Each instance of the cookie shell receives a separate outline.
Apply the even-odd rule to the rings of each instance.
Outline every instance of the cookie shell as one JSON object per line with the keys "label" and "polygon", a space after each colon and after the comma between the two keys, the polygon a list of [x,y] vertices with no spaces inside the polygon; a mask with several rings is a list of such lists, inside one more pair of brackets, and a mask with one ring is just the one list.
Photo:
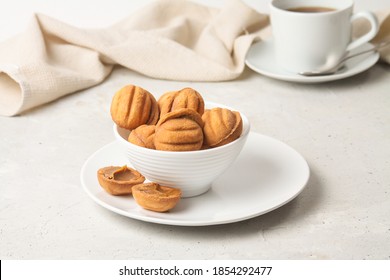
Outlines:
{"label": "cookie shell", "polygon": [[112,120],[120,127],[130,130],[134,129],[143,124],[153,125],[157,123],[159,116],[159,111],[157,102],[152,94],[140,87],[132,85],[127,85],[114,94],[113,99],[112,98],[110,113],[111,111]]}
{"label": "cookie shell", "polygon": [[204,125],[203,129],[204,135],[204,145],[211,147],[216,147],[224,145],[229,143],[239,138],[242,132],[243,128],[243,124],[241,116],[239,112],[234,111],[224,108],[212,108],[214,109],[206,110],[202,117],[203,122],[204,120]]}
{"label": "cookie shell", "polygon": [[133,144],[143,147],[151,149],[155,149],[154,141],[155,129],[156,125],[142,125],[136,128],[137,129],[132,130],[128,138],[128,141]]}
{"label": "cookie shell", "polygon": [[165,212],[175,207],[180,199],[182,194],[180,189],[164,186],[163,186],[153,182],[150,183],[140,184],[133,186],[133,196],[137,203],[138,204],[145,209],[157,212]]}
{"label": "cookie shell", "polygon": [[195,111],[201,115],[204,113],[205,108],[205,104],[203,98],[200,93],[195,90],[191,88],[184,88],[180,90],[168,92],[161,96],[158,101],[158,104],[160,112],[160,119],[164,115],[179,109],[191,109]]}
{"label": "cookie shell", "polygon": [[126,166],[108,166],[106,167],[100,168],[97,172],[98,181],[101,186],[104,190],[110,194],[115,195],[127,195],[132,193],[132,186],[143,183],[145,181],[145,177],[142,174],[135,170]]}
{"label": "cookie shell", "polygon": [[176,151],[193,151],[201,149],[203,142],[203,122],[201,116],[193,110],[189,109],[178,109],[178,110],[165,114],[159,121],[157,125],[154,139],[154,143],[157,150]]}

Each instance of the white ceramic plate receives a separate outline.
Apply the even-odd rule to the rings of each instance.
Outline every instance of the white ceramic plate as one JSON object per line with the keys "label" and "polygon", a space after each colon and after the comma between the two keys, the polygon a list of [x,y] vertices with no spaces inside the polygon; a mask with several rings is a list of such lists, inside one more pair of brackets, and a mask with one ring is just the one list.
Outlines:
{"label": "white ceramic plate", "polygon": [[[374,65],[379,60],[379,54],[376,52],[365,54],[347,60],[343,69],[332,75],[318,76],[308,77],[287,71],[280,67],[276,61],[274,53],[273,40],[268,40],[264,41],[261,41],[251,46],[246,58],[246,65],[254,71],[269,77],[282,80],[303,83],[317,83],[337,80],[349,77],[365,71]],[[374,46],[367,42],[350,53],[352,54],[366,50]]]}
{"label": "white ceramic plate", "polygon": [[186,226],[199,226],[220,224],[236,222],[258,216],[273,210],[287,203],[297,196],[304,188],[309,178],[309,168],[304,158],[292,148],[285,144],[270,137],[255,133],[250,133],[247,142],[239,156],[232,166],[213,183],[211,190],[204,194],[196,197],[181,199],[174,209],[166,213],[158,213],[142,209],[131,196],[122,197],[109,195],[99,186],[96,173],[99,168],[111,165],[130,165],[118,142],[113,142],[105,146],[90,156],[83,166],[81,172],[81,181],[85,190],[92,199],[102,206],[116,213],[132,218],[149,222],[164,224]]}

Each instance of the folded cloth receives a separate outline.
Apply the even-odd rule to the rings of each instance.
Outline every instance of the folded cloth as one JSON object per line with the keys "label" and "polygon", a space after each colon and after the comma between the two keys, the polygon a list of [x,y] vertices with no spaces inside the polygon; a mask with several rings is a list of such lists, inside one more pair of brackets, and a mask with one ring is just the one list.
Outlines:
{"label": "folded cloth", "polygon": [[[380,28],[375,38],[371,41],[374,45],[382,42],[386,42],[390,40],[390,10],[383,10],[376,13],[376,16],[380,24]],[[362,35],[370,30],[370,26],[367,20],[358,20],[353,24],[354,37],[358,37]],[[390,64],[390,45],[386,45],[386,47],[379,49],[380,56],[380,60],[385,63]]]}
{"label": "folded cloth", "polygon": [[260,14],[238,0],[231,0],[221,10],[181,0],[161,0],[152,3],[114,25],[104,29],[94,30],[77,28],[41,14],[35,15],[27,30],[18,36],[0,44],[0,115],[12,116],[33,107],[49,102],[67,94],[96,85],[104,80],[112,70],[114,65],[118,64],[148,76],[161,79],[196,81],[218,81],[234,79],[243,72],[246,53],[252,43],[258,36],[252,32],[268,25],[268,16]]}

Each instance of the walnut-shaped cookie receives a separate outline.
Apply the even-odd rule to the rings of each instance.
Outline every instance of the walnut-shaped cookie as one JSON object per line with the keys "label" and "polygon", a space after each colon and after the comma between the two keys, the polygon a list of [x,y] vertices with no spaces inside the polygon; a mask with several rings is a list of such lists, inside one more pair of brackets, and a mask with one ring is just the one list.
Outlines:
{"label": "walnut-shaped cookie", "polygon": [[205,105],[202,96],[195,90],[191,88],[185,88],[178,91],[174,91],[168,92],[161,96],[158,101],[158,105],[160,110],[160,118],[167,113],[180,109],[186,108],[191,109],[197,112],[201,115],[204,113],[204,109]]}
{"label": "walnut-shaped cookie", "polygon": [[201,117],[198,113],[191,109],[179,109],[166,114],[161,118],[156,126],[154,141],[155,146],[157,150],[176,151],[191,151],[198,150],[202,147],[203,141],[203,122]]}
{"label": "walnut-shaped cookie", "polygon": [[157,123],[159,116],[159,111],[157,102],[152,94],[140,87],[132,85],[127,85],[114,94],[111,105],[111,115],[114,122],[120,127],[130,130],[144,124],[153,125]]}
{"label": "walnut-shaped cookie", "polygon": [[230,110],[225,108],[213,108],[209,110],[206,110],[202,116],[202,120],[204,121],[204,146],[212,147],[216,147],[224,145],[233,141],[240,137],[243,127],[242,119],[240,113],[235,111]]}
{"label": "walnut-shaped cookie", "polygon": [[176,206],[181,197],[181,190],[176,188],[162,186],[156,183],[152,182],[153,183],[146,183],[137,185],[133,187],[133,196],[136,201],[139,205],[145,209],[158,212],[165,212],[171,209]]}
{"label": "walnut-shaped cookie", "polygon": [[106,167],[100,168],[97,172],[98,181],[101,186],[104,190],[110,194],[115,195],[127,195],[132,193],[132,186],[143,183],[145,181],[145,177],[137,171],[133,169],[126,166],[108,166]]}
{"label": "walnut-shaped cookie", "polygon": [[129,142],[139,146],[151,149],[155,149],[154,140],[155,129],[155,125],[142,125],[132,130],[128,138]]}

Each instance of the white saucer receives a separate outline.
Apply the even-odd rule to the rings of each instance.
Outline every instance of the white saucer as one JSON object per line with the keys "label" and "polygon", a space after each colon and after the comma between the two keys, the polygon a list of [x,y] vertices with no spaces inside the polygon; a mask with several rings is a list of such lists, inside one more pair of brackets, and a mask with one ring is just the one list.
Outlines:
{"label": "white saucer", "polygon": [[146,210],[137,205],[132,196],[112,196],[107,193],[99,186],[96,173],[99,168],[111,165],[130,165],[117,142],[113,142],[103,147],[90,156],[83,166],[81,172],[81,181],[84,189],[93,200],[102,206],[116,213],[132,218],[149,222],[164,224],[186,226],[199,226],[220,224],[236,222],[258,216],[273,210],[287,203],[297,196],[304,188],[309,178],[309,168],[304,158],[292,148],[285,144],[270,137],[255,133],[250,133],[247,142],[240,155],[230,168],[213,183],[211,190],[204,194],[196,197],[182,199],[174,209],[166,213],[158,213]]}
{"label": "white saucer", "polygon": [[[373,52],[355,57],[347,60],[343,69],[333,75],[329,75],[312,77],[308,77],[287,71],[280,67],[276,61],[274,53],[273,40],[267,40],[265,41],[261,41],[251,46],[246,58],[246,65],[254,71],[269,77],[286,81],[305,83],[317,83],[338,80],[352,76],[367,70],[377,62],[379,58],[378,52]],[[370,43],[366,43],[351,52],[351,54],[366,50],[374,46]]]}

